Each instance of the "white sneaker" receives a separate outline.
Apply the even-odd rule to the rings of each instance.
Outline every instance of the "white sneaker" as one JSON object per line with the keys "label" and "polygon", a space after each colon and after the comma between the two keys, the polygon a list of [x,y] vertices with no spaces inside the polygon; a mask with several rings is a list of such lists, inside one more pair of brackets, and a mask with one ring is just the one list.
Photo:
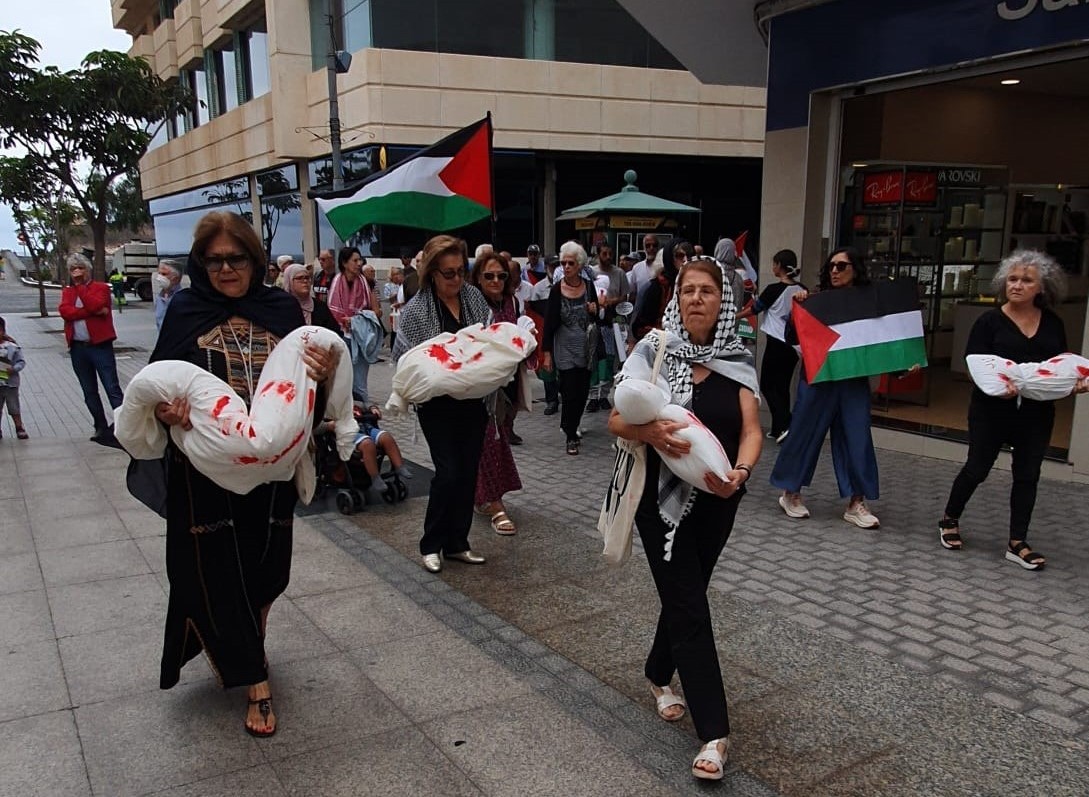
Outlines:
{"label": "white sneaker", "polygon": [[785,493],[779,496],[778,502],[780,506],[789,517],[797,519],[810,518],[810,513],[802,501],[801,494],[796,494]]}
{"label": "white sneaker", "polygon": [[789,428],[777,436],[776,443],[780,444],[786,439],[789,434]]}
{"label": "white sneaker", "polygon": [[849,506],[842,517],[846,521],[852,523],[861,528],[868,529],[878,528],[881,525],[879,519],[869,511],[864,501],[859,501]]}

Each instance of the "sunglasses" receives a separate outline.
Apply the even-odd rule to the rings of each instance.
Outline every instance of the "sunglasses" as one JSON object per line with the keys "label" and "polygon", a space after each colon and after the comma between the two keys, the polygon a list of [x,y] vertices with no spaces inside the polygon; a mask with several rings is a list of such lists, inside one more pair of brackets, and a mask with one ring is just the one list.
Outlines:
{"label": "sunglasses", "polygon": [[508,272],[486,272],[481,274],[482,279],[487,282],[496,281],[504,282],[508,280],[509,276]]}
{"label": "sunglasses", "polygon": [[843,261],[830,261],[830,270],[833,272],[839,272],[846,271],[847,269],[852,267],[852,263],[848,259]]}
{"label": "sunglasses", "polygon": [[437,273],[447,280],[453,280],[457,278],[464,278],[466,271],[465,267],[460,267],[456,269],[446,270],[437,270]]}
{"label": "sunglasses", "polygon": [[[250,257],[245,254],[231,254],[233,255],[215,256],[207,256],[201,259],[206,271],[213,273],[217,273],[221,271],[224,266],[229,266],[233,271],[238,271],[248,267],[250,263]],[[278,270],[274,268],[270,270]]]}

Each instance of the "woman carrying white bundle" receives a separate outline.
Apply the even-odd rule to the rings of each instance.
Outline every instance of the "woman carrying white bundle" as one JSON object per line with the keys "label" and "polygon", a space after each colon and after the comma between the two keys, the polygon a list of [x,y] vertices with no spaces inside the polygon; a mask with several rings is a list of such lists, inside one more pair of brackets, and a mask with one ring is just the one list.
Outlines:
{"label": "woman carrying white bundle", "polygon": [[[487,414],[482,398],[457,398],[441,394],[417,406],[419,423],[428,444],[435,472],[431,483],[420,548],[424,568],[433,574],[441,571],[444,559],[476,565],[484,564],[485,558],[471,551],[468,538],[473,518],[473,501]],[[466,284],[467,256],[464,240],[441,234],[429,240],[424,249],[419,269],[420,290],[403,309],[393,355],[397,360],[412,348],[444,332],[454,335],[466,327],[489,322],[491,311],[480,292]]]}
{"label": "woman carrying white bundle", "polygon": [[[939,540],[944,549],[959,550],[964,546],[958,521],[977,487],[986,479],[1004,443],[1012,446],[1009,540],[1004,558],[1032,571],[1043,567],[1046,559],[1028,546],[1027,540],[1042,462],[1049,445],[1055,414],[1054,403],[1021,397],[1011,382],[1004,397],[987,396],[978,386],[973,389],[968,414],[969,448],[965,464],[954,481],[942,519],[938,522]],[[1060,302],[1065,292],[1065,280],[1060,266],[1048,255],[1034,250],[1017,250],[1003,260],[994,279],[994,288],[1003,304],[981,315],[970,330],[965,355],[994,355],[1017,363],[1042,362],[1068,351],[1063,321],[1050,308]],[[1083,379],[1076,383],[1073,393],[1089,392],[1089,380]]]}
{"label": "woman carrying white bundle", "polygon": [[[735,334],[735,307],[732,289],[714,258],[699,257],[684,263],[677,280],[677,289],[664,314],[663,327],[668,333],[664,366],[674,402],[688,409],[717,436],[734,467],[724,481],[709,473],[705,478],[706,491],[695,489],[662,466],[661,456],[678,458],[689,452],[690,444],[676,433],[686,425],[664,419],[633,426],[613,410],[608,427],[615,436],[647,443],[646,481],[636,520],[662,605],[655,638],[644,669],[663,720],[678,720],[685,713],[685,702],[669,689],[675,670],[679,675],[699,738],[705,743],[693,764],[692,771],[697,778],[718,780],[723,777],[730,726],[706,593],[712,571],[729,537],[743,489],[761,452],[762,436],[758,415],[757,378],[750,354]],[[652,331],[637,345],[628,362],[653,362],[658,334]]]}
{"label": "woman carrying white bundle", "polygon": [[[298,494],[292,480],[264,483],[245,495],[235,494],[199,472],[175,444],[168,445],[165,458],[166,498],[166,565],[170,586],[160,684],[166,690],[178,683],[182,666],[204,650],[223,687],[248,686],[245,731],[259,737],[271,736],[278,727],[272,704],[265,651],[266,623],[271,605],[287,586],[290,574],[293,519]],[[267,265],[262,243],[250,223],[234,213],[211,212],[198,221],[186,270],[193,286],[172,298],[151,361],[180,360],[205,368],[227,383],[250,405],[271,350],[304,321],[298,303],[286,292],[262,285]],[[319,419],[325,407],[326,380],[335,373],[338,361],[336,350],[307,346],[302,356],[309,376],[317,382],[314,411]],[[166,426],[192,427],[189,400],[179,397],[157,405],[155,416]]]}

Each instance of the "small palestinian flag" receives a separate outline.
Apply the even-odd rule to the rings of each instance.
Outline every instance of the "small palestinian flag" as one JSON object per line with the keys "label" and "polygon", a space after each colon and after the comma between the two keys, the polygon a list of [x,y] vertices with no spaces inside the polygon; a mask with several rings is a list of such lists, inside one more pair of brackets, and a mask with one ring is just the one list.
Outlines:
{"label": "small palestinian flag", "polygon": [[440,232],[463,227],[491,215],[493,211],[492,170],[492,127],[490,114],[486,118],[454,133],[387,170],[379,172],[343,190],[312,195],[338,235],[346,240],[368,224],[394,224]]}
{"label": "small palestinian flag", "polygon": [[828,290],[812,295],[802,303],[794,302],[792,320],[800,343],[807,381],[811,384],[900,371],[927,364],[922,319],[916,281],[912,279],[882,280],[868,286]]}

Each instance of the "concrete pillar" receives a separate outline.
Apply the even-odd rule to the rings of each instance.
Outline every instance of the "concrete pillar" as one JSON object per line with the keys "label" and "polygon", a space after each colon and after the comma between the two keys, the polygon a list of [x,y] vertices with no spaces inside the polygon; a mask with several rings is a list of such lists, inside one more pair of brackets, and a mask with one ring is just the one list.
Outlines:
{"label": "concrete pillar", "polygon": [[557,251],[556,232],[556,224],[555,219],[558,214],[556,207],[556,170],[554,161],[550,159],[544,162],[544,176],[542,210],[543,216],[541,245],[543,253],[553,253]]}
{"label": "concrete pillar", "polygon": [[306,161],[300,161],[296,163],[297,169],[300,198],[303,239],[303,255],[305,262],[312,262],[317,256],[317,216],[319,212],[314,201],[308,199],[309,185],[309,170]]}

